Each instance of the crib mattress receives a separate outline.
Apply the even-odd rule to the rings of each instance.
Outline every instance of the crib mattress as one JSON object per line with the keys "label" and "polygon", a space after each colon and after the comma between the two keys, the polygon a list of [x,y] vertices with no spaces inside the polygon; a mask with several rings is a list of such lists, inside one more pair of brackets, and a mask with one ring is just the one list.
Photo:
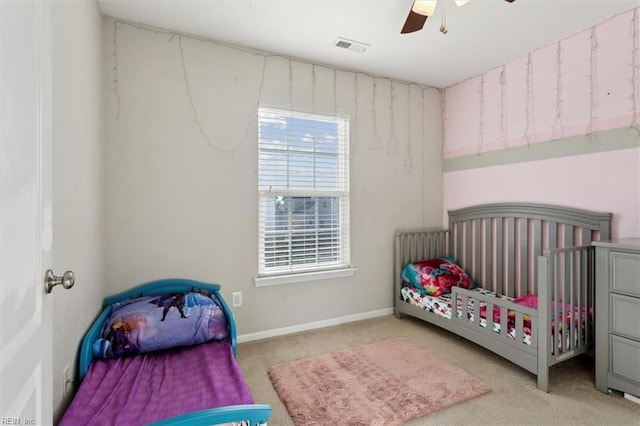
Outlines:
{"label": "crib mattress", "polygon": [[[438,296],[423,295],[417,288],[406,286],[401,289],[401,298],[406,302],[448,319],[452,319],[452,311],[451,294],[445,294]],[[530,320],[526,315],[524,319],[523,343],[531,346],[531,335]],[[472,290],[489,296],[511,301],[513,298],[498,294],[492,291],[480,288]],[[480,307],[480,327],[487,327],[486,314],[486,304],[481,300]],[[474,322],[474,300],[469,297],[467,310],[468,322]],[[509,320],[508,335],[510,338],[515,339],[515,326]],[[492,330],[497,333],[500,333],[501,323],[497,321],[492,321]],[[457,301],[456,317],[462,317],[462,300]]]}
{"label": "crib mattress", "polygon": [[[556,335],[556,321],[554,317],[556,306],[553,302],[550,307],[551,323],[550,331],[553,342],[550,349],[552,354],[557,350],[561,353],[572,347],[570,340],[573,339],[573,346],[586,342],[584,331],[588,324],[592,324],[593,312],[584,308],[580,309],[576,306],[567,305],[563,307],[559,304],[558,312],[559,324],[558,331]],[[450,320],[453,312],[450,294],[444,294],[437,297],[422,294],[418,289],[408,286],[401,288],[401,299],[406,302]],[[526,315],[523,318],[522,342],[527,345],[531,345],[531,318]],[[512,297],[505,296],[486,289],[477,288],[473,290],[481,294],[506,300],[515,301]],[[474,300],[470,296],[468,300],[467,313],[467,319],[469,323],[474,323]],[[481,300],[480,305],[480,327],[487,327],[486,310],[486,303]],[[492,330],[499,334],[501,327],[498,311],[495,307],[492,322]],[[507,333],[510,338],[515,339],[515,325],[513,318],[509,316]],[[458,299],[456,305],[456,318],[462,318],[462,301]],[[575,327],[572,331],[571,323],[582,322],[582,327]],[[564,316],[564,311],[569,312],[573,311],[573,315]]]}
{"label": "crib mattress", "polygon": [[142,425],[153,421],[208,408],[241,404],[253,404],[253,399],[232,351],[230,343],[226,341],[213,341],[199,345],[121,358],[105,360],[101,359],[93,362],[72,403],[59,425]]}

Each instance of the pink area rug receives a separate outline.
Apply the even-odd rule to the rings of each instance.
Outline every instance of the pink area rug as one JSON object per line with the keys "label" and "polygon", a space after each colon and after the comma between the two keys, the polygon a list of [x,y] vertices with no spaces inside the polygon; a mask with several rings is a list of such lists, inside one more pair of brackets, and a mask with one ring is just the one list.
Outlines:
{"label": "pink area rug", "polygon": [[396,425],[488,392],[490,388],[467,373],[435,356],[404,338],[394,338],[375,343],[315,357],[277,365],[269,369],[270,379],[296,425]]}

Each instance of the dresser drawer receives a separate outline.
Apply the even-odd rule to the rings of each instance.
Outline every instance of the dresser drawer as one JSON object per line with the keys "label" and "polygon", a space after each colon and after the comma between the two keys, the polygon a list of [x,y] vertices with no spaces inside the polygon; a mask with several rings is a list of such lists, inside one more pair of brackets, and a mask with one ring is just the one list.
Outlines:
{"label": "dresser drawer", "polygon": [[640,298],[631,297],[617,294],[611,294],[610,297],[610,328],[611,332],[631,338],[640,340]]}
{"label": "dresser drawer", "polygon": [[615,374],[640,383],[640,342],[612,335],[610,337],[611,350],[610,359],[611,372]]}
{"label": "dresser drawer", "polygon": [[610,253],[611,269],[611,290],[622,292],[627,294],[640,296],[640,254],[613,251]]}

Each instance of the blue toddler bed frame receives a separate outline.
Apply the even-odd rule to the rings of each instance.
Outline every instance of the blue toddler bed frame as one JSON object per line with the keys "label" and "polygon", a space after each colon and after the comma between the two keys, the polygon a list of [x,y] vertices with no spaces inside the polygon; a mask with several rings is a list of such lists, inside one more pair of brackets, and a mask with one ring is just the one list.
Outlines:
{"label": "blue toddler bed frame", "polygon": [[[104,322],[110,314],[114,303],[131,298],[186,292],[196,292],[217,297],[226,316],[229,329],[229,338],[234,356],[236,356],[237,336],[235,318],[230,308],[220,293],[220,285],[184,279],[165,279],[146,283],[104,299],[104,309],[89,329],[82,341],[80,352],[79,369],[79,379],[83,380],[93,359],[92,344],[99,337]],[[161,420],[151,424],[156,426],[175,425],[203,426],[215,424],[238,422],[249,422],[250,426],[265,425],[271,415],[272,409],[269,405],[261,404],[242,404],[201,410]]]}

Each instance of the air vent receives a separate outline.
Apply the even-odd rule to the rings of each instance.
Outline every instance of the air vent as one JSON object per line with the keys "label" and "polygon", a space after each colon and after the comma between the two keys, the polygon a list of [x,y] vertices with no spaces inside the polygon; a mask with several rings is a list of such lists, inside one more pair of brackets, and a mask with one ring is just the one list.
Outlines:
{"label": "air vent", "polygon": [[343,38],[339,38],[334,42],[334,46],[356,52],[362,53],[366,51],[366,49],[370,47],[370,45],[365,43],[355,41]]}

